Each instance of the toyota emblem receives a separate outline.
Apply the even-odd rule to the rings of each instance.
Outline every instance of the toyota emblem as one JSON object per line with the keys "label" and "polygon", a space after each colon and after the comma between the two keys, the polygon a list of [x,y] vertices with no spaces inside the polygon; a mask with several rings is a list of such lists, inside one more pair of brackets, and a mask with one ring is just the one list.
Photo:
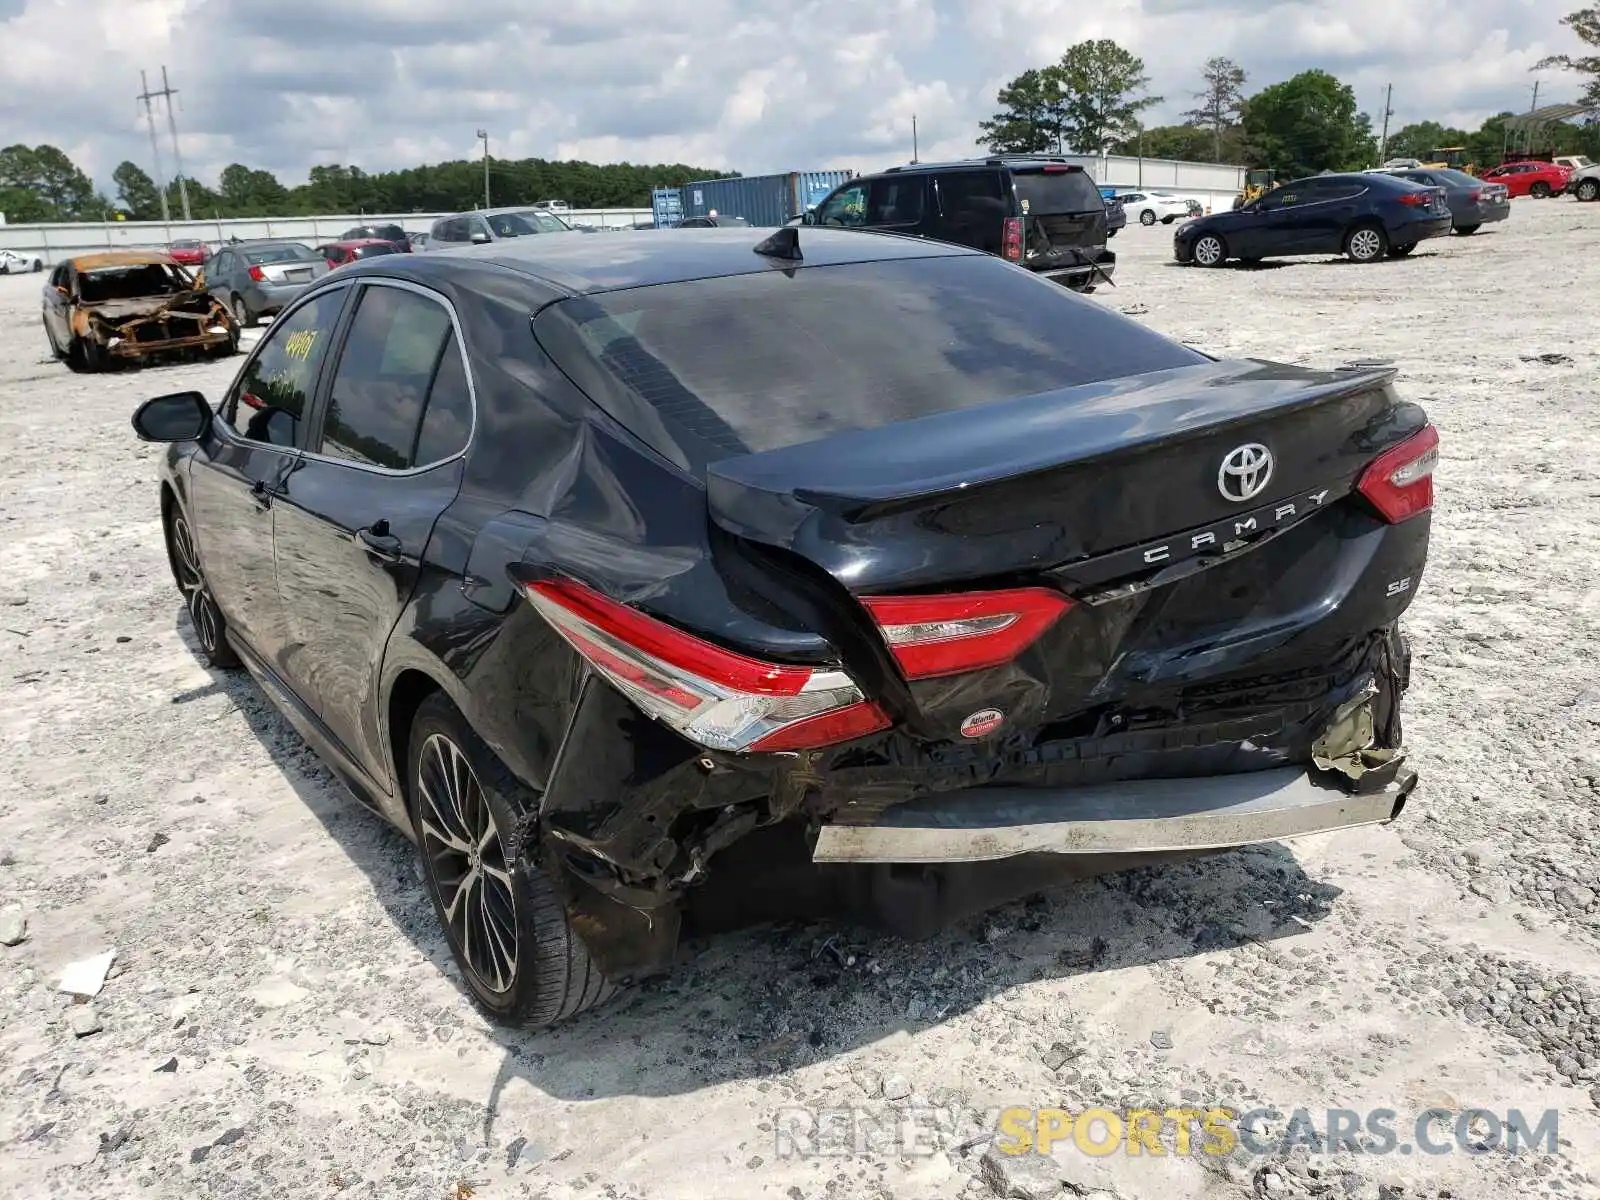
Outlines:
{"label": "toyota emblem", "polygon": [[1267,486],[1273,473],[1274,461],[1271,451],[1263,444],[1251,443],[1237,447],[1224,457],[1217,476],[1218,489],[1225,499],[1235,502],[1245,502],[1259,495]]}

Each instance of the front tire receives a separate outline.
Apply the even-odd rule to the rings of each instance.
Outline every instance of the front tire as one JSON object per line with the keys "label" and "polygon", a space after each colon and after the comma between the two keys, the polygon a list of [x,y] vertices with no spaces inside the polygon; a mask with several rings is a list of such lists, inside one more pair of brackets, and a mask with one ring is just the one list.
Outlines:
{"label": "front tire", "polygon": [[1354,263],[1369,263],[1379,261],[1385,257],[1389,247],[1387,235],[1381,227],[1369,224],[1355,226],[1346,236],[1343,249],[1347,257]]}
{"label": "front tire", "polygon": [[476,1004],[498,1023],[524,1028],[554,1025],[606,1000],[617,990],[594,963],[544,872],[519,851],[515,839],[537,807],[539,798],[510,773],[443,693],[434,693],[421,704],[412,722],[406,768],[407,798],[429,894],[457,966]]}
{"label": "front tire", "polygon": [[1533,198],[1543,199],[1551,197],[1552,190],[1549,184],[1543,181],[1537,181],[1530,186],[1529,193]]}
{"label": "front tire", "polygon": [[186,606],[195,635],[205,661],[214,668],[226,670],[240,666],[240,660],[226,638],[227,623],[206,582],[191,528],[185,515],[177,509],[175,500],[166,531],[170,565]]}
{"label": "front tire", "polygon": [[1455,233],[1459,236],[1466,237],[1475,234],[1481,226],[1477,224],[1458,226],[1455,229]]}
{"label": "front tire", "polygon": [[73,336],[69,344],[65,357],[70,369],[80,373],[98,373],[107,369],[110,361],[103,348],[98,344],[89,339]]}
{"label": "front tire", "polygon": [[1227,247],[1219,235],[1205,234],[1196,240],[1191,251],[1193,263],[1202,267],[1213,268],[1222,266],[1227,258]]}
{"label": "front tire", "polygon": [[1153,211],[1147,209],[1140,213],[1139,219],[1141,224],[1145,226],[1153,226],[1156,222],[1156,217]]}
{"label": "front tire", "polygon": [[1574,197],[1581,202],[1592,202],[1600,198],[1600,179],[1583,179],[1574,190]]}

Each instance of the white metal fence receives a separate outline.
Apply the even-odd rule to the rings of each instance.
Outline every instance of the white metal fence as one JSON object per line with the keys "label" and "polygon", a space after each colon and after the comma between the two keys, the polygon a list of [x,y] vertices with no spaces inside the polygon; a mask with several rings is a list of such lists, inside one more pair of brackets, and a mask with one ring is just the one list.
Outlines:
{"label": "white metal fence", "polygon": [[[273,237],[305,241],[313,245],[334,239],[352,227],[365,224],[397,224],[411,232],[427,232],[435,220],[449,213],[404,213],[154,222],[111,221],[100,223],[67,223],[0,225],[0,249],[9,249],[53,264],[76,255],[107,249],[142,249],[162,247],[177,239],[194,238],[213,245],[235,237],[242,239]],[[601,228],[620,229],[652,218],[650,208],[576,210],[563,214],[569,221]]]}

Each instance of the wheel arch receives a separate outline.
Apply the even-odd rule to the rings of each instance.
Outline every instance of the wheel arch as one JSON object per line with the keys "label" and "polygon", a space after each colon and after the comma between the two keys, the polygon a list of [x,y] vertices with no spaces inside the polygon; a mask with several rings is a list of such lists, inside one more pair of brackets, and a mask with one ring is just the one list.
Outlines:
{"label": "wheel arch", "polygon": [[405,799],[406,776],[411,728],[417,711],[430,695],[440,692],[448,692],[433,675],[415,666],[407,666],[401,669],[390,684],[384,707],[386,726],[386,744],[389,750],[392,777],[395,782],[396,799],[409,827],[409,808]]}

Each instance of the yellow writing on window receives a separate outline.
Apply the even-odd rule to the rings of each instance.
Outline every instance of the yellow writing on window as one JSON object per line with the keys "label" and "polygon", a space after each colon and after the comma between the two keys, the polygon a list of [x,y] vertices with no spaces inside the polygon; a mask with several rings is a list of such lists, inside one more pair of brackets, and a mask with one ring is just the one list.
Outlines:
{"label": "yellow writing on window", "polygon": [[318,330],[306,330],[296,332],[287,336],[284,344],[285,353],[290,357],[303,361],[307,360],[320,334]]}

